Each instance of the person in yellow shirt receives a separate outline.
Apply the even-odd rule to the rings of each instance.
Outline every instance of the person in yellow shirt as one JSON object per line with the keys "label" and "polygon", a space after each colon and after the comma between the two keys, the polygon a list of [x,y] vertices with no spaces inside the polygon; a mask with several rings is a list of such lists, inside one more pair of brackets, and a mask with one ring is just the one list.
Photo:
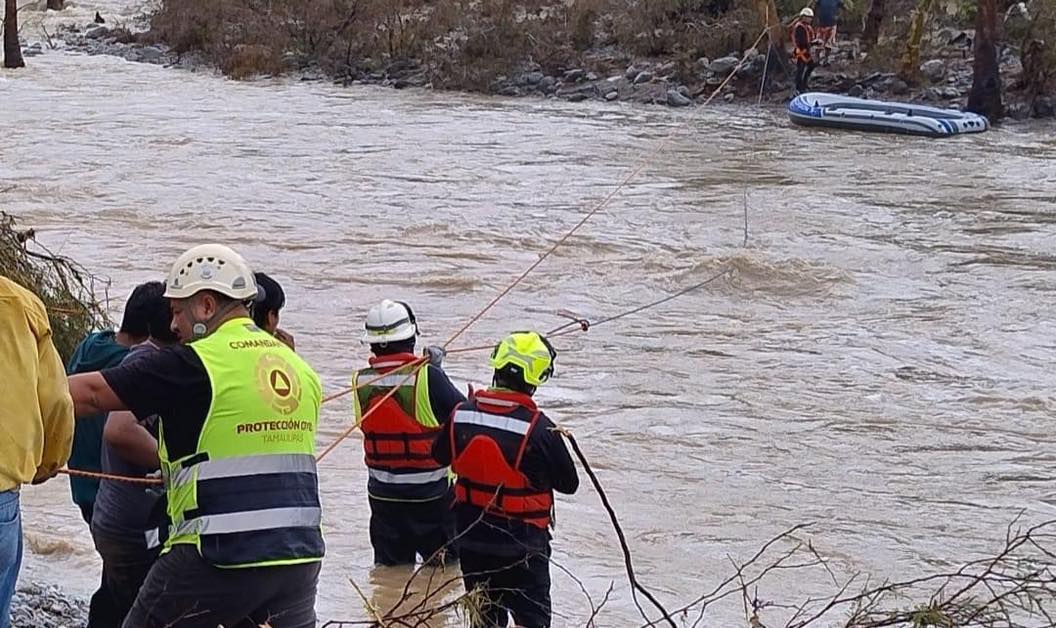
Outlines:
{"label": "person in yellow shirt", "polygon": [[0,628],[10,628],[10,606],[22,558],[22,536],[19,505],[19,488],[26,483],[41,483],[54,476],[67,461],[71,450],[74,424],[73,405],[61,359],[52,341],[52,333],[44,305],[35,295],[4,276],[0,276],[0,396],[5,400],[0,422]]}

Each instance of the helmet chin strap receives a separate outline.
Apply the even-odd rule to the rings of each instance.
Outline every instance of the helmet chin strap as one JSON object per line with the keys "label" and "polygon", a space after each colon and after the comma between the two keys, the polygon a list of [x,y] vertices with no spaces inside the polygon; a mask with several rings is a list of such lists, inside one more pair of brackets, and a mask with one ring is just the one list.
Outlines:
{"label": "helmet chin strap", "polygon": [[227,315],[230,311],[242,304],[242,301],[233,301],[219,309],[209,318],[201,321],[196,320],[192,326],[192,334],[195,340],[205,337],[208,333],[209,327],[213,322],[222,317]]}

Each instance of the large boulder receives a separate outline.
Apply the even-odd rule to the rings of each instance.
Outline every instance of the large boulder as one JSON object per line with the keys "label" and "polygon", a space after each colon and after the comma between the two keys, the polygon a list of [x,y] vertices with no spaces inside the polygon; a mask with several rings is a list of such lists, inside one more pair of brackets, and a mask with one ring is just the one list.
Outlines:
{"label": "large boulder", "polygon": [[525,84],[532,86],[537,86],[545,77],[544,73],[537,71],[529,72],[524,75],[523,79]]}
{"label": "large boulder", "polygon": [[1035,100],[1033,110],[1034,116],[1038,118],[1050,118],[1056,116],[1056,99],[1048,97],[1040,97]]}
{"label": "large boulder", "polygon": [[739,63],[741,60],[734,56],[727,56],[711,61],[708,67],[708,70],[716,74],[723,75],[728,75]]}
{"label": "large boulder", "polygon": [[565,72],[563,77],[564,81],[572,83],[582,81],[586,75],[586,71],[582,69],[572,69]]}
{"label": "large boulder", "polygon": [[101,39],[110,34],[110,29],[105,26],[99,25],[92,25],[85,32],[85,37],[92,39]]}
{"label": "large boulder", "polygon": [[1010,118],[1014,120],[1024,120],[1030,117],[1032,110],[1031,106],[1025,103],[1013,103],[1015,104],[1008,105],[1005,110],[1005,114]]}
{"label": "large boulder", "polygon": [[164,51],[154,46],[148,46],[141,49],[139,55],[141,61],[147,63],[161,63],[166,56]]}
{"label": "large boulder", "polygon": [[633,80],[633,83],[636,85],[651,82],[654,77],[653,73],[648,71],[642,71],[637,74]]}
{"label": "large boulder", "polygon": [[936,82],[940,81],[945,77],[947,68],[945,62],[940,59],[933,59],[921,64],[920,69],[921,74],[931,82]]}
{"label": "large boulder", "polygon": [[909,85],[901,79],[896,78],[891,81],[889,89],[893,95],[900,96],[907,94],[910,90]]}
{"label": "large boulder", "polygon": [[674,107],[684,107],[692,104],[692,100],[687,96],[675,89],[667,90],[667,104]]}

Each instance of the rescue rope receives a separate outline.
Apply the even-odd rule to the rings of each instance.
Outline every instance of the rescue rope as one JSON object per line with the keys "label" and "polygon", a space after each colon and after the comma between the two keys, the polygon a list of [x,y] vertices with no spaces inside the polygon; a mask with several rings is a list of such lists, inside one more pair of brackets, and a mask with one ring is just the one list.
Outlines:
{"label": "rescue rope", "polygon": [[[771,29],[767,27],[766,31],[768,42],[767,51],[757,99],[757,107],[761,106],[768,77],[771,54],[774,54],[774,43]],[[746,248],[749,240],[749,189],[748,172],[746,172],[744,180],[743,201],[744,236],[742,246]],[[753,132],[752,150],[749,154],[748,171],[750,172],[754,164],[758,142],[759,133],[758,128]],[[766,24],[769,25],[769,4],[766,9]]]}
{"label": "rescue rope", "polygon": [[[732,273],[732,269],[728,267],[704,280],[655,301],[592,322],[569,312],[561,311],[560,314],[572,319],[569,323],[557,327],[546,333],[547,337],[559,337],[579,332],[585,332],[594,327],[616,321],[664,304],[708,285],[719,279]],[[345,430],[316,457],[316,461],[320,462],[335,449],[338,444],[349,437],[375,410],[384,401],[392,397],[400,387],[407,383],[420,369],[428,364],[428,358],[424,356],[400,368],[410,368],[401,381],[384,395],[375,405],[365,411],[360,418]],[[148,484],[161,484],[162,480],[151,478],[140,478],[72,469],[61,469],[60,472],[73,476]],[[322,404],[342,397],[391,375],[387,372],[361,383],[356,387],[350,387],[323,399]],[[453,349],[447,352],[451,354],[493,350],[492,345],[480,345]]]}
{"label": "rescue rope", "polygon": [[357,429],[361,426],[363,422],[377,410],[414,376],[422,368],[428,364],[428,357],[423,357],[399,368],[411,367],[410,371],[382,397],[369,408],[351,425],[343,432],[320,453],[316,457],[316,463],[320,462]]}
{"label": "rescue rope", "polygon": [[352,392],[364,387],[369,386],[387,377],[388,373],[380,374],[373,378],[361,383],[353,387],[351,386],[329,396],[323,398],[320,403],[325,404],[329,402],[345,396]]}
{"label": "rescue rope", "polygon": [[163,483],[162,478],[140,477],[118,475],[68,468],[58,469],[58,473],[64,474],[73,477],[82,477],[96,479],[118,481],[148,485],[159,485]]}
{"label": "rescue rope", "polygon": [[[694,122],[702,109],[712,102],[715,97],[728,84],[744,65],[746,59],[743,55],[738,63],[700,106],[695,111],[657,143],[653,150],[645,154],[631,171],[598,203],[567,232],[523,272],[465,324],[441,346],[449,353],[459,353],[489,349],[493,347],[472,347],[447,350],[451,343],[460,337],[474,324],[478,321],[502,299],[509,294],[530,274],[566,242],[590,219],[610,203],[622,189],[648,165],[652,159],[664,151],[676,134]],[[322,402],[326,403],[348,395],[356,389],[350,387],[324,398]],[[769,34],[769,28],[764,27],[750,48],[755,49],[763,38]]]}
{"label": "rescue rope", "polygon": [[564,336],[579,331],[587,331],[591,328],[618,320],[664,304],[710,284],[722,277],[730,275],[734,270],[728,267],[705,280],[662,298],[627,311],[592,322],[587,319],[579,318],[556,328],[547,333],[548,338]]}
{"label": "rescue rope", "polygon": [[[743,66],[746,58],[742,57],[726,78],[695,111],[657,143],[653,150],[647,152],[634,168],[599,202],[564,235],[547,250],[509,285],[495,297],[444,343],[443,348],[447,347],[487,313],[502,299],[514,290],[518,285],[576,233],[582,226],[603,209],[636,177],[650,164],[653,159],[663,152],[674,137],[696,119],[699,114],[732,79]],[[769,31],[768,24],[760,34],[750,48],[755,49]]]}

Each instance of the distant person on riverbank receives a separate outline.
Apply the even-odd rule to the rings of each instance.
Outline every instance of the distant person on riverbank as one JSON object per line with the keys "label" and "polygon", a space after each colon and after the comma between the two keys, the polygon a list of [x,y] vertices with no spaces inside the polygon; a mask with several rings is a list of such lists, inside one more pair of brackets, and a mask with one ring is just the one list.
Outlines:
{"label": "distant person on riverbank", "polygon": [[296,349],[293,336],[279,327],[280,321],[280,313],[286,302],[286,296],[280,284],[274,279],[262,272],[256,272],[255,277],[258,288],[258,298],[251,307],[252,316],[257,326],[271,334],[292,349]]}
{"label": "distant person on riverbank", "polygon": [[10,628],[10,606],[21,564],[23,546],[19,499],[20,486],[27,483],[39,484],[53,477],[69,458],[73,436],[73,408],[61,359],[52,342],[50,322],[43,303],[32,293],[5,277],[0,276],[0,375],[4,400],[4,418],[0,425],[0,556],[0,628]]}
{"label": "distant person on riverbank", "polygon": [[[368,497],[371,513],[369,531],[376,565],[413,565],[420,555],[423,561],[455,562],[458,550],[451,546],[455,525],[452,509],[454,498],[447,464],[439,464],[431,458],[433,442],[450,418],[455,408],[465,400],[441,368],[443,352],[436,348],[426,348],[431,361],[423,367],[414,369],[421,358],[415,354],[416,339],[419,333],[416,317],[407,303],[384,300],[367,312],[363,342],[371,347],[370,366],[355,373],[352,384],[357,388],[353,401],[354,415],[364,435],[365,462],[368,468]],[[395,386],[396,394],[386,397]]]}
{"label": "distant person on riverbank", "polygon": [[506,626],[511,613],[516,626],[527,628],[547,628],[551,626],[550,534],[555,491],[573,495],[580,485],[575,465],[554,423],[533,402],[534,392],[552,376],[556,352],[545,338],[536,332],[516,332],[501,341],[492,353],[493,383],[489,389],[475,393],[468,402],[459,406],[432,450],[437,463],[450,464],[456,476],[456,506],[461,566],[466,591],[481,588],[485,598],[480,627]]}
{"label": "distant person on riverbank", "polygon": [[[148,324],[150,301],[141,285],[136,287],[127,300],[120,328],[115,332],[111,330],[95,332],[86,337],[78,346],[66,366],[67,375],[97,371],[120,364],[131,347],[147,340],[149,335]],[[101,456],[106,415],[101,413],[77,421],[72,452],[69,462],[71,468],[84,471],[101,472]],[[70,477],[70,484],[73,500],[80,510],[84,521],[90,525],[100,481],[94,478]]]}
{"label": "distant person on riverbank", "polygon": [[[159,493],[140,484],[104,479],[100,483],[91,524],[91,531],[95,546],[102,560],[103,595],[109,596],[104,604],[94,595],[89,610],[88,628],[120,628],[161,549],[160,542],[164,536],[158,528],[164,503]],[[130,412],[111,412],[105,421],[102,467],[104,473],[130,477],[144,477],[159,470],[158,443],[158,420],[156,416],[141,422]],[[168,300],[164,298],[165,284],[155,280],[137,288],[144,300],[142,309],[147,316],[149,338],[142,343],[134,345],[121,363],[125,366],[131,365],[164,347],[175,344],[178,339],[171,329],[171,313]]]}
{"label": "distant person on riverbank", "polygon": [[792,41],[794,46],[792,57],[796,64],[795,85],[796,95],[808,91],[810,77],[817,65],[812,54],[812,47],[816,45],[816,36],[813,27],[814,11],[809,7],[804,7],[793,21],[790,28]]}
{"label": "distant person on riverbank", "polygon": [[831,53],[836,44],[838,15],[840,10],[844,7],[844,0],[815,0],[815,8],[817,20],[816,29],[816,36],[822,49],[821,62],[827,64]]}
{"label": "distant person on riverbank", "polygon": [[317,581],[324,552],[315,450],[322,387],[315,372],[291,349],[256,326],[247,308],[259,295],[252,270],[240,255],[224,245],[208,244],[192,248],[178,257],[169,274],[164,296],[170,300],[173,330],[184,344],[166,347],[112,369],[70,377],[70,389],[79,417],[105,411],[129,410],[141,421],[160,415],[159,459],[165,481],[169,533],[161,556],[153,565],[124,624],[125,628],[204,628],[268,624],[280,628],[314,628]]}

